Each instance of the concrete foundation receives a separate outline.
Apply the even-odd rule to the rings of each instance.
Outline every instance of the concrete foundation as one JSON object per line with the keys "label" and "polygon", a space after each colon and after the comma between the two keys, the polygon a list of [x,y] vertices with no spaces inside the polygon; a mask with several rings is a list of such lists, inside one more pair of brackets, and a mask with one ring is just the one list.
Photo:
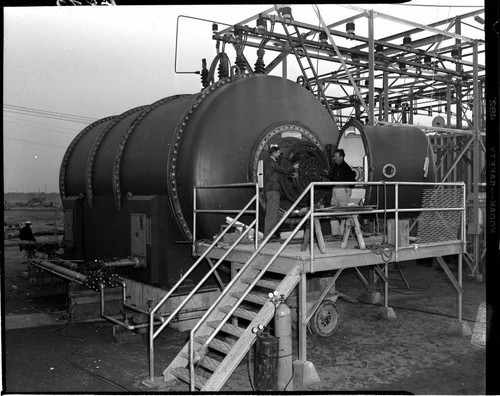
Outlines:
{"label": "concrete foundation", "polygon": [[389,307],[381,307],[380,312],[381,317],[385,319],[396,319],[397,317],[395,313],[393,308]]}
{"label": "concrete foundation", "polygon": [[295,360],[293,363],[294,374],[293,379],[294,386],[302,387],[319,382],[321,381],[312,362],[306,361]]}
{"label": "concrete foundation", "polygon": [[462,321],[461,322],[455,321],[449,327],[447,333],[451,335],[465,337],[472,336],[472,332],[469,325],[466,322]]}

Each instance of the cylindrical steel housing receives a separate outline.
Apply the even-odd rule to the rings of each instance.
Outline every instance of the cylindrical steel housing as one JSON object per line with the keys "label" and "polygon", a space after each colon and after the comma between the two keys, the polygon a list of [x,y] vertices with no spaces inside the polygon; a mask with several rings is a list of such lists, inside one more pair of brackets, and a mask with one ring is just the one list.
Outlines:
{"label": "cylindrical steel housing", "polygon": [[[425,133],[416,127],[404,126],[367,126],[356,120],[350,120],[342,129],[338,139],[337,146],[345,151],[345,160],[357,173],[356,181],[377,182],[405,182],[432,183],[436,181],[433,148]],[[395,207],[395,194],[394,187],[388,185],[379,187],[357,188],[353,189],[351,201],[368,205],[376,205],[378,209],[391,209]],[[419,208],[421,204],[423,186],[414,185],[410,186],[400,185],[398,207],[406,209]]]}
{"label": "cylindrical steel housing", "polygon": [[[65,209],[71,217],[70,231],[66,237],[69,255],[73,258],[104,259],[133,255],[147,258],[148,268],[143,275],[145,280],[163,283],[179,277],[192,262],[188,242],[192,237],[193,209],[193,190],[195,186],[252,182],[258,182],[259,162],[268,156],[269,144],[280,144],[286,162],[299,162],[304,170],[298,178],[286,178],[282,206],[286,208],[310,181],[319,181],[327,164],[325,146],[335,144],[340,133],[333,119],[313,94],[295,82],[275,76],[258,75],[222,79],[197,94],[170,96],[149,105],[132,109],[122,114],[99,120],[83,130],[70,145],[63,159],[60,174],[60,191]],[[198,189],[198,209],[240,210],[254,194],[254,189]],[[225,222],[226,214],[216,215],[202,214],[197,221],[197,237],[212,237]],[[179,259],[184,254],[187,260]]]}

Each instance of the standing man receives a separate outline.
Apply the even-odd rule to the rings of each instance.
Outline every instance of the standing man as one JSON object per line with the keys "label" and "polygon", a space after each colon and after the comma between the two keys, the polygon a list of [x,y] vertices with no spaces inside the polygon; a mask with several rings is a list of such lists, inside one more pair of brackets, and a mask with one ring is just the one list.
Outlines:
{"label": "standing man", "polygon": [[36,242],[35,238],[31,229],[31,221],[26,221],[25,226],[20,229],[20,238],[21,242],[20,246],[20,250],[22,254],[23,263],[27,262],[29,257],[29,252],[33,249]]}
{"label": "standing man", "polygon": [[289,174],[298,169],[299,165],[298,163],[286,168],[279,165],[277,159],[281,153],[278,145],[272,144],[270,147],[269,152],[270,156],[264,164],[264,190],[266,197],[266,208],[264,234],[264,238],[266,238],[279,221],[280,186],[278,179],[278,173],[285,174]]}
{"label": "standing man", "polygon": [[[332,181],[337,182],[355,181],[356,174],[344,160],[345,156],[345,153],[343,149],[336,149],[333,157],[334,165],[332,171],[328,174],[328,178]],[[348,185],[342,185],[340,186],[333,186],[332,191],[331,206],[336,207],[347,207],[352,193],[352,186]],[[341,232],[338,220],[331,220],[332,235],[341,235]]]}

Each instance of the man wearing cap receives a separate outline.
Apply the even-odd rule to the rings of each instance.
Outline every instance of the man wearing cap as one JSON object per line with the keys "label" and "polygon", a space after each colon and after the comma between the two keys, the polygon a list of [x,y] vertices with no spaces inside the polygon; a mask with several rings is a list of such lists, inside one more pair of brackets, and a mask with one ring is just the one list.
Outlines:
{"label": "man wearing cap", "polygon": [[25,226],[20,229],[20,237],[21,241],[20,248],[21,254],[22,252],[23,263],[28,261],[29,256],[29,252],[32,251],[36,242],[35,238],[31,229],[31,222],[26,220]]}
{"label": "man wearing cap", "polygon": [[297,163],[289,167],[283,167],[278,164],[277,160],[281,153],[278,145],[271,145],[269,150],[270,156],[264,164],[264,190],[266,197],[266,208],[264,234],[264,238],[266,238],[279,221],[280,186],[278,178],[278,174],[289,174],[298,169],[300,165]]}

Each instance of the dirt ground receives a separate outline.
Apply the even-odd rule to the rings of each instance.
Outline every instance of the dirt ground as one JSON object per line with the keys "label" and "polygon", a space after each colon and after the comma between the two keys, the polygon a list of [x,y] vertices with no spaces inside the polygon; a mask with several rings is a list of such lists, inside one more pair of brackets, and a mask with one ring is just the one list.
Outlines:
{"label": "dirt ground", "polygon": [[[397,317],[393,319],[383,319],[380,306],[359,301],[364,289],[353,270],[344,270],[337,282],[338,290],[358,300],[357,304],[339,298],[340,323],[336,332],[328,338],[307,334],[307,360],[313,363],[321,381],[304,387],[294,386],[294,391],[337,393],[397,393],[474,395],[489,394],[486,381],[486,347],[472,343],[473,336],[450,335],[447,330],[456,322],[458,302],[457,293],[444,272],[436,265],[408,262],[400,265],[411,287],[407,289],[398,271],[391,266],[389,303]],[[128,333],[113,339],[112,324],[102,320],[80,323],[69,323],[66,296],[33,297],[29,292],[31,287],[23,273],[26,269],[19,256],[18,239],[4,240],[2,327],[3,332],[2,347],[2,385],[4,394],[23,393],[171,393],[188,392],[190,387],[179,381],[164,383],[156,388],[148,388],[141,382],[149,376],[148,349],[143,335]],[[159,375],[188,339],[189,333],[166,329],[155,342],[155,372]],[[486,300],[486,284],[469,279],[464,274],[463,321],[474,332],[481,302]],[[32,227],[38,240],[52,240],[53,210],[5,211],[5,222],[32,220]],[[247,355],[221,391],[251,393],[252,385],[249,379],[249,368],[252,361]],[[297,337],[295,333],[293,357],[297,360]],[[456,274],[456,265],[450,260],[450,267]]]}

